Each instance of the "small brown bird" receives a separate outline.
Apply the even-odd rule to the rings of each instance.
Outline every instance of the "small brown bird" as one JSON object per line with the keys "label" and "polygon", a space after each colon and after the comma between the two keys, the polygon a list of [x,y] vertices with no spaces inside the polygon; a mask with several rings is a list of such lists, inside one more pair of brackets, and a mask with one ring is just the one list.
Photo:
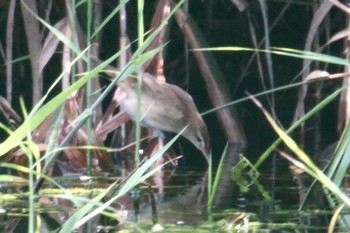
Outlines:
{"label": "small brown bird", "polygon": [[[149,74],[144,73],[142,79],[142,88],[140,109],[140,113],[142,118],[141,125],[147,127],[164,131],[178,133],[187,126],[182,135],[186,138],[197,148],[202,152],[207,160],[210,152],[210,143],[208,131],[206,125],[198,111],[191,96],[183,90],[177,86],[160,81]],[[121,104],[134,121],[137,119],[137,80],[131,77],[119,82],[119,86],[126,96],[121,99]]]}

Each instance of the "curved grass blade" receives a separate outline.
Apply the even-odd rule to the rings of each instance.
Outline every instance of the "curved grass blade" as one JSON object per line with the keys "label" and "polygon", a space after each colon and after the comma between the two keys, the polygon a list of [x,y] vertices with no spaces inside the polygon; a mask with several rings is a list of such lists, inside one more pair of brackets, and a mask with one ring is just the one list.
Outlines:
{"label": "curved grass blade", "polygon": [[287,133],[282,130],[273,119],[270,115],[263,107],[259,101],[253,97],[252,98],[253,102],[259,107],[275,131],[283,141],[290,150],[294,152],[305,165],[307,165],[311,172],[307,169],[305,171],[310,175],[316,179],[340,199],[347,205],[350,206],[350,200],[348,196],[333,182],[323,173],[301,149],[294,141],[293,139],[289,137]]}

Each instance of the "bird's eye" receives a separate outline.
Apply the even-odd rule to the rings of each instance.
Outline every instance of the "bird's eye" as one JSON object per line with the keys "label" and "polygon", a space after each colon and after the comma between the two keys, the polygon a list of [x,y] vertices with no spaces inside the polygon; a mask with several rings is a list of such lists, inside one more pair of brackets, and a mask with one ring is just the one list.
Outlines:
{"label": "bird's eye", "polygon": [[199,143],[199,144],[203,143],[203,139],[200,137],[195,138],[197,139],[197,143]]}

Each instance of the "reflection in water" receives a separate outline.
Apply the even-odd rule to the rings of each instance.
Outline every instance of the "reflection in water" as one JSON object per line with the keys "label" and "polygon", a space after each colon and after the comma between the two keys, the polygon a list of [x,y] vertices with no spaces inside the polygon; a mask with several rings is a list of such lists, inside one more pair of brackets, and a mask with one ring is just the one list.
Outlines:
{"label": "reflection in water", "polygon": [[[254,229],[266,232],[325,232],[327,228],[332,211],[326,212],[321,191],[316,191],[313,199],[309,201],[306,209],[302,212],[297,210],[311,181],[310,177],[301,175],[293,177],[292,173],[288,170],[287,162],[282,159],[277,160],[275,166],[279,171],[262,172],[257,176],[244,170],[238,173],[231,169],[239,163],[239,154],[244,153],[245,147],[233,144],[229,146],[228,153],[225,158],[223,170],[215,200],[214,221],[218,221],[218,226],[214,225],[207,231],[199,227],[207,221],[206,209],[207,195],[207,172],[179,171],[164,169],[162,174],[164,187],[160,189],[154,186],[153,179],[141,186],[140,193],[132,193],[121,198],[113,205],[117,212],[120,222],[112,221],[102,216],[97,217],[93,221],[97,229],[115,229],[119,227],[124,228],[131,222],[145,223],[149,224],[156,220],[160,224],[170,227],[167,223],[184,226],[195,226],[192,232],[210,232],[214,230],[226,228],[235,229]],[[4,201],[5,193],[18,193],[26,190],[25,184],[17,185],[14,182],[10,184],[1,183],[0,190],[2,194],[1,207],[5,212],[0,215],[2,232],[24,232],[27,226],[26,201],[27,196],[23,195],[14,201]],[[75,210],[70,200],[49,198],[39,201],[44,208],[40,213],[43,229],[53,230],[58,228]],[[86,189],[88,183],[93,190],[103,190],[116,178],[95,178],[89,181],[82,181],[78,177],[64,177],[56,180],[72,191]],[[140,211],[136,218],[132,195],[141,195]],[[87,196],[83,192],[75,195]]]}

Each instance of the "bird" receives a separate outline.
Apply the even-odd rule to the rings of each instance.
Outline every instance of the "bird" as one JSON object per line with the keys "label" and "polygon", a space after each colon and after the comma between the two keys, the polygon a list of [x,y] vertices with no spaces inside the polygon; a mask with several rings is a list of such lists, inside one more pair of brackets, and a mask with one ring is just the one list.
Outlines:
{"label": "bird", "polygon": [[[210,153],[210,138],[207,127],[203,119],[199,113],[195,104],[191,96],[178,86],[160,80],[148,73],[142,73],[140,101],[140,117],[142,115],[141,126],[167,132],[178,133],[187,127],[182,134],[182,136],[189,140],[199,151],[201,151],[207,161]],[[130,116],[132,120],[137,121],[138,107],[137,78],[129,77],[117,83],[124,95],[125,96],[119,100],[122,107]]]}

